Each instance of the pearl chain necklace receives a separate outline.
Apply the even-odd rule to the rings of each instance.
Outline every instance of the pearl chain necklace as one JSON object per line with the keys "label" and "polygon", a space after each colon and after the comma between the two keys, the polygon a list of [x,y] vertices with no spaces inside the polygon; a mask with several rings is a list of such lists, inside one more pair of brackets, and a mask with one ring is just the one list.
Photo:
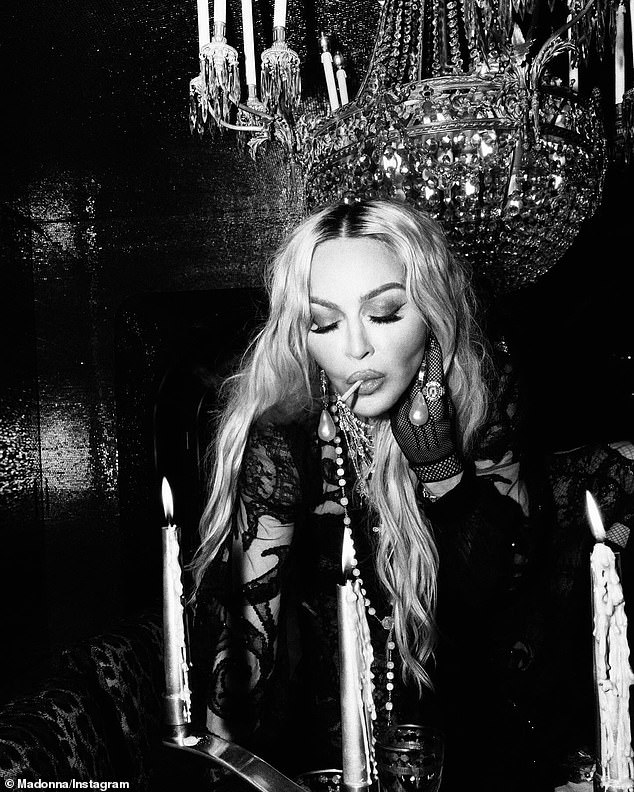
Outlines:
{"label": "pearl chain necklace", "polygon": [[[387,726],[391,724],[393,705],[392,697],[394,689],[395,669],[395,663],[393,659],[393,653],[396,647],[394,639],[394,623],[393,616],[387,616],[382,619],[378,616],[368,597],[355,556],[352,562],[352,573],[359,582],[361,592],[367,613],[379,622],[388,634],[386,642],[386,681],[385,685],[387,696],[384,707],[387,713]],[[354,547],[351,524],[352,522],[348,512],[349,500],[346,490],[347,483],[344,466],[343,447],[339,433],[335,433],[332,443],[335,445],[338,483],[341,493],[339,500],[344,512],[343,525],[352,547]],[[335,425],[343,428],[342,423],[350,422],[348,412],[361,431],[370,429],[371,425],[361,421],[338,399],[331,407],[332,417]],[[373,531],[380,533],[382,529],[380,526],[374,526]],[[353,455],[349,454],[356,470],[358,472]],[[340,409],[341,405],[345,406],[345,410]]]}

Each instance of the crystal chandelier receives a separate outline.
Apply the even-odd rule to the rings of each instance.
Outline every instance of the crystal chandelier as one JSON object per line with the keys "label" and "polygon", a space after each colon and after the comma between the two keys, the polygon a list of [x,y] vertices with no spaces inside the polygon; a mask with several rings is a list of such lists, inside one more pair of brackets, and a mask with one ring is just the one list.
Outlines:
{"label": "crystal chandelier", "polygon": [[559,0],[384,0],[369,67],[354,97],[349,97],[343,64],[331,55],[327,35],[319,42],[330,111],[301,110],[300,58],[286,44],[286,6],[284,0],[276,0],[271,47],[261,53],[260,96],[257,91],[251,0],[242,0],[247,96],[241,103],[237,51],[225,41],[226,0],[215,0],[213,37],[209,40],[208,0],[198,0],[201,72],[190,83],[190,123],[192,131],[216,127],[237,129],[254,154],[269,141],[280,141],[293,165],[306,211],[332,202],[384,197],[405,201],[435,217],[442,224],[455,252],[471,262],[475,273],[494,292],[509,292],[534,281],[561,258],[600,201],[608,159],[616,150],[608,142],[596,78],[596,63],[614,64],[615,130],[610,136],[627,162],[631,156],[634,104],[634,90],[625,91],[626,57],[632,58],[626,41],[634,0]]}

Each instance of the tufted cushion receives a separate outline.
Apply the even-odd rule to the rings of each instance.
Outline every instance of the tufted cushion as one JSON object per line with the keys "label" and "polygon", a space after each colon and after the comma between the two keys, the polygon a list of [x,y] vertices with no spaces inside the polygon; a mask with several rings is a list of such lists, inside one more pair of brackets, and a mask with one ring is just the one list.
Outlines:
{"label": "tufted cushion", "polygon": [[106,722],[96,699],[86,690],[82,679],[59,678],[50,682],[44,692],[19,699],[3,707],[0,713],[0,779],[55,780],[115,778]]}
{"label": "tufted cushion", "polygon": [[162,621],[156,613],[138,620],[123,624],[120,628],[81,643],[66,652],[62,658],[67,670],[84,675],[104,713],[116,723],[121,752],[122,779],[136,781],[135,788],[141,790],[150,788],[154,761],[161,744],[163,676],[162,653]]}

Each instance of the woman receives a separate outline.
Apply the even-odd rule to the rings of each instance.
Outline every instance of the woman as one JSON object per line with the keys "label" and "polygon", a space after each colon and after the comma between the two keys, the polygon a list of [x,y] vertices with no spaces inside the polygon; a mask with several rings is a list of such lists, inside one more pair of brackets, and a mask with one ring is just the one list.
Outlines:
{"label": "woman", "polygon": [[517,698],[523,691],[515,657],[528,658],[525,556],[521,547],[525,518],[520,506],[473,472],[474,447],[487,417],[488,391],[484,376],[490,366],[474,320],[474,302],[466,273],[451,257],[440,229],[431,219],[400,204],[377,201],[329,207],[305,219],[283,246],[271,266],[269,317],[234,378],[218,429],[208,503],[202,519],[202,541],[194,566],[197,589],[197,625],[207,647],[194,661],[207,670],[207,725],[212,731],[249,746],[287,773],[340,765],[336,615],[335,592],[341,577],[342,532],[351,532],[363,584],[375,658],[375,694],[378,734],[388,723],[432,721],[441,724],[447,739],[444,790],[471,769],[491,761],[493,748],[502,789],[521,789],[523,782],[509,783],[510,772],[526,780],[526,789],[539,789],[534,760],[534,732],[518,714]]}

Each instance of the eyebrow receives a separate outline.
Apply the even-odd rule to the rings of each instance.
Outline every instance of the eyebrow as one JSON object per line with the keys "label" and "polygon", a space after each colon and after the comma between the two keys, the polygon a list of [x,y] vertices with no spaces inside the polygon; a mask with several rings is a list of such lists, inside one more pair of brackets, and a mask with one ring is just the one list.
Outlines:
{"label": "eyebrow", "polygon": [[[405,287],[400,282],[389,282],[369,291],[360,297],[360,302],[365,302],[389,290],[397,289],[405,291]],[[338,309],[338,307],[335,303],[315,297],[311,297],[310,302],[329,308]]]}

